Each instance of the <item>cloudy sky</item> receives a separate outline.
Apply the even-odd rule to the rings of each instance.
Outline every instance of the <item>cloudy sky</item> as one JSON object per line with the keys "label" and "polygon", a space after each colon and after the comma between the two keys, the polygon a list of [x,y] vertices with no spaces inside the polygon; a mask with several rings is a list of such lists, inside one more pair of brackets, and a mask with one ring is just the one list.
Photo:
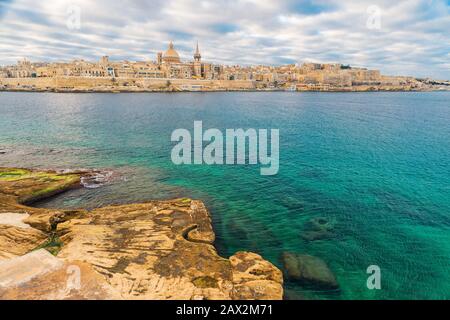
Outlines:
{"label": "cloudy sky", "polygon": [[276,64],[299,63],[307,61],[335,62],[381,69],[383,73],[419,76],[428,76],[440,79],[450,79],[450,0],[411,0],[397,1],[385,0],[351,1],[332,0],[328,1],[316,0],[163,0],[126,0],[120,1],[98,0],[0,0],[0,65],[9,64],[25,57],[33,61],[71,60],[77,58],[96,60],[103,55],[108,55],[115,60],[154,60],[157,51],[165,50],[168,41],[172,40],[183,59],[190,59],[197,39],[205,61],[228,64]]}

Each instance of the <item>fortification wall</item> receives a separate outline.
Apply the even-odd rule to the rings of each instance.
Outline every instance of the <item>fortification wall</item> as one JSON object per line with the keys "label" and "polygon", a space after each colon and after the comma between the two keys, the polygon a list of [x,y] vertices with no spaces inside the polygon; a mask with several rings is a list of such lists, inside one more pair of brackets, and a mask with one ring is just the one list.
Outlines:
{"label": "fortification wall", "polygon": [[53,77],[51,78],[0,78],[0,86],[6,86],[12,89],[58,89],[65,90],[63,89],[85,90],[89,89],[112,90],[117,89],[123,90],[128,87],[131,90],[163,90],[174,89],[178,90],[191,89],[193,86],[199,90],[224,90],[231,89],[235,90],[244,89],[254,89],[256,84],[252,81],[240,80],[201,80],[179,79],[153,79],[131,78],[117,78],[91,77],[93,78],[83,77]]}
{"label": "fortification wall", "polygon": [[12,87],[17,87],[24,86],[42,88],[50,87],[54,87],[55,85],[54,78],[0,78],[0,85],[4,85]]}

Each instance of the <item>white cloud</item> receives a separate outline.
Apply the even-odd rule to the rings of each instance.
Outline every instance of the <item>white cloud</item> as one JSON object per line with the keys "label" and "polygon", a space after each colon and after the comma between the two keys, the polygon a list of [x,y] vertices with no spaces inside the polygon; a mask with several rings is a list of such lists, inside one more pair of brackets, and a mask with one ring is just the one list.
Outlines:
{"label": "white cloud", "polygon": [[[385,0],[375,1],[302,0],[268,1],[244,0],[218,1],[196,0],[137,1],[75,0],[46,1],[18,0],[0,3],[0,64],[12,63],[23,56],[33,60],[70,60],[74,58],[97,59],[106,53],[114,59],[146,60],[153,59],[157,51],[164,50],[169,40],[173,40],[184,59],[191,57],[195,42],[199,39],[203,56],[207,60],[218,63],[265,64],[279,64],[309,60],[325,62],[338,62],[381,69],[385,73],[450,78],[449,61],[450,6],[446,0],[407,0],[395,2]],[[81,30],[70,30],[66,27],[67,9],[71,4],[81,7]],[[367,7],[377,5],[381,11],[381,30],[369,30],[366,25],[368,17]]]}

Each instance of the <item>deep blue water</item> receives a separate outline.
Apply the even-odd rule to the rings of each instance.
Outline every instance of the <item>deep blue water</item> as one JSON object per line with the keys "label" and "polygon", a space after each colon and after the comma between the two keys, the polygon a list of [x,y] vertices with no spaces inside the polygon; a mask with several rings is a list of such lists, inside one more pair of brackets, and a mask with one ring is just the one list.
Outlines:
{"label": "deep blue water", "polygon": [[[101,188],[76,190],[40,204],[47,207],[95,207],[112,203],[123,203],[185,196],[204,200],[211,212],[217,237],[216,244],[221,254],[227,256],[239,250],[255,251],[281,267],[279,256],[284,251],[314,255],[326,261],[340,282],[341,292],[328,292],[286,281],[286,294],[295,298],[370,299],[450,299],[450,93],[432,93],[235,93],[103,94],[7,93],[0,93],[0,146],[6,153],[0,155],[0,165],[46,168],[96,168],[113,171],[111,182]],[[280,170],[277,176],[260,176],[258,166],[174,166],[170,159],[172,130],[179,128],[193,129],[194,120],[202,120],[204,128],[257,128],[278,128],[280,132]],[[310,219],[325,217],[334,226],[328,238],[312,241],[302,238],[307,233]],[[368,290],[366,269],[369,265],[379,265],[382,273],[382,290]]]}

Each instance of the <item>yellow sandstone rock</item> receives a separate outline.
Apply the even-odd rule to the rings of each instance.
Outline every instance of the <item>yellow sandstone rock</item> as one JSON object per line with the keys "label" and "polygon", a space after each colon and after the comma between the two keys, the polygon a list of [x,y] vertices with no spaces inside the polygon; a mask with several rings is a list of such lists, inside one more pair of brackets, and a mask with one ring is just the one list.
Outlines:
{"label": "yellow sandstone rock", "polygon": [[[240,252],[227,259],[220,257],[213,245],[215,237],[208,211],[202,202],[185,198],[166,201],[153,201],[146,203],[104,207],[90,211],[80,210],[70,211],[32,208],[19,204],[36,198],[29,193],[41,197],[65,190],[79,184],[80,176],[76,174],[60,175],[50,172],[38,172],[26,170],[0,168],[0,260],[0,274],[7,264],[42,271],[30,274],[14,273],[14,282],[0,277],[0,299],[283,299],[282,274],[280,270],[260,256],[252,253]],[[38,257],[42,258],[42,264],[49,263],[58,266],[43,272]],[[45,259],[42,250],[32,251],[41,248],[48,248],[56,257],[47,254]]]}

